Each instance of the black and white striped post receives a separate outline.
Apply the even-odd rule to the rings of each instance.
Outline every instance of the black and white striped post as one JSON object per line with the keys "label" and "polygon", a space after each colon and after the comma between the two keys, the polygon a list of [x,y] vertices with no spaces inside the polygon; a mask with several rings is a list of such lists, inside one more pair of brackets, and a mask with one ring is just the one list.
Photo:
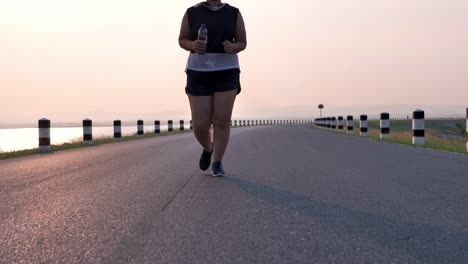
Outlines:
{"label": "black and white striped post", "polygon": [[390,130],[390,114],[385,112],[380,114],[380,127],[381,131],[380,134],[380,139],[382,140],[387,139],[389,138]]}
{"label": "black and white striped post", "polygon": [[367,137],[368,135],[368,119],[367,115],[363,114],[364,115],[360,115],[360,136]]}
{"label": "black and white striped post", "polygon": [[173,132],[173,121],[172,120],[168,120],[168,132]]}
{"label": "black and white striped post", "polygon": [[114,129],[114,141],[116,142],[121,141],[122,136],[121,129],[121,120],[115,120],[113,121]]}
{"label": "black and white striped post", "polygon": [[353,117],[352,115],[348,115],[347,118],[347,134],[352,135],[354,132],[354,122]]}
{"label": "black and white striped post", "polygon": [[247,121],[247,126],[250,126],[250,120]]}
{"label": "black and white striped post", "polygon": [[237,127],[238,126],[237,121],[236,119],[234,122],[234,126]]}
{"label": "black and white striped post", "polygon": [[337,118],[338,122],[338,132],[342,133],[344,128],[343,116],[342,118],[342,116],[338,116]]}
{"label": "black and white striped post", "polygon": [[157,120],[154,122],[155,126],[155,134],[159,134],[161,133],[160,122],[161,121]]}
{"label": "black and white striped post", "polygon": [[192,120],[190,120],[190,130],[193,130]]}
{"label": "black and white striped post", "polygon": [[184,120],[180,120],[179,125],[180,123],[179,127],[180,131],[184,131],[185,127],[184,126]]}
{"label": "black and white striped post", "polygon": [[331,128],[332,130],[336,130],[337,126],[336,117],[332,117],[331,120]]}
{"label": "black and white striped post", "polygon": [[424,145],[425,141],[425,114],[423,110],[418,109],[413,112],[413,116],[412,125],[413,131],[412,144],[415,145]]}
{"label": "black and white striped post", "polygon": [[92,120],[88,119],[86,119],[82,121],[83,127],[83,143],[86,145],[92,145],[93,141],[92,136]]}
{"label": "black and white striped post", "polygon": [[139,138],[143,138],[144,136],[144,124],[143,120],[138,120],[137,123],[137,137]]}
{"label": "black and white striped post", "polygon": [[50,120],[43,118],[38,121],[39,137],[39,149],[41,153],[50,152],[51,150],[50,129]]}
{"label": "black and white striped post", "polygon": [[466,143],[467,153],[468,151],[468,108],[466,108]]}

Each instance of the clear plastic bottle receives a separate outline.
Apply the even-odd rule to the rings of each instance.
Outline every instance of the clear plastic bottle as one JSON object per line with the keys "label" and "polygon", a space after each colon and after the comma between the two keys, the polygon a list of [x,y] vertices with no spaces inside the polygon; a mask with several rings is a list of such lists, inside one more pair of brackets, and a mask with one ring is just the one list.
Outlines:
{"label": "clear plastic bottle", "polygon": [[[204,42],[206,45],[208,41],[208,30],[205,24],[202,24],[198,31],[198,40]],[[204,53],[199,53],[202,54]]]}

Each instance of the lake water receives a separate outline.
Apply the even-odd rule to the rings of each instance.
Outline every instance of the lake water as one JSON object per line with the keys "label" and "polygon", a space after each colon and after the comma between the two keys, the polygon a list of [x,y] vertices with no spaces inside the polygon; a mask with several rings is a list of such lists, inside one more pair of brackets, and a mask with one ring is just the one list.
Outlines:
{"label": "lake water", "polygon": [[[37,148],[39,140],[39,132],[38,128],[15,128],[13,129],[0,129],[0,152],[7,152],[30,149]],[[83,127],[51,127],[51,144],[60,144],[70,142],[74,140],[82,140],[83,136]],[[95,127],[93,126],[93,139],[104,137],[113,137],[114,130],[113,126]],[[126,136],[134,134],[137,132],[137,125],[133,126],[122,126],[122,136]],[[144,126],[144,132],[154,133],[154,125]],[[179,122],[174,122],[174,130],[179,130]],[[167,131],[168,127],[161,124],[161,131]],[[189,129],[190,126],[188,122],[185,122],[185,129]]]}

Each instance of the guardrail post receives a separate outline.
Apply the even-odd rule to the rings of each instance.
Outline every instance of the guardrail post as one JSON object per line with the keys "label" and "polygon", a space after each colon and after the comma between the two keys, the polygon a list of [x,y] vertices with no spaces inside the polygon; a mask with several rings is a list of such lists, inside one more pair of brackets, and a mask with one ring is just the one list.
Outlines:
{"label": "guardrail post", "polygon": [[234,122],[234,126],[237,127],[238,126],[237,121],[236,119]]}
{"label": "guardrail post", "polygon": [[467,140],[466,145],[467,151],[468,153],[468,108],[466,108],[466,142]]}
{"label": "guardrail post", "polygon": [[184,129],[184,120],[180,120],[179,125],[180,123],[179,128],[179,130],[182,131],[184,131],[185,127]]}
{"label": "guardrail post", "polygon": [[366,137],[368,134],[368,119],[367,115],[364,114],[360,116],[360,135],[364,137]]}
{"label": "guardrail post", "polygon": [[354,120],[352,115],[348,115],[347,118],[347,134],[352,135],[354,132]]}
{"label": "guardrail post", "polygon": [[343,123],[343,118],[342,116],[338,116],[338,132],[342,133],[344,128]]}
{"label": "guardrail post", "polygon": [[161,121],[157,120],[154,122],[155,126],[155,134],[159,134],[161,133],[160,122]]}
{"label": "guardrail post", "polygon": [[86,119],[82,121],[83,127],[83,143],[86,145],[92,145],[93,141],[92,136],[92,120],[88,119]]}
{"label": "guardrail post", "polygon": [[390,130],[390,114],[385,112],[380,114],[380,139],[382,140],[387,139],[389,138]]}
{"label": "guardrail post", "polygon": [[139,138],[143,138],[144,136],[144,124],[143,120],[138,120],[137,123],[137,137]]}
{"label": "guardrail post", "polygon": [[113,125],[114,123],[114,141],[116,142],[121,141],[122,136],[121,129],[121,121],[119,120],[114,120]]}
{"label": "guardrail post", "polygon": [[38,121],[39,137],[39,149],[41,153],[50,152],[51,150],[50,129],[50,120],[43,118]]}
{"label": "guardrail post", "polygon": [[413,112],[413,116],[412,125],[413,131],[412,144],[415,145],[424,145],[425,141],[425,114],[423,110],[418,109]]}
{"label": "guardrail post", "polygon": [[336,131],[337,126],[336,117],[332,117],[331,120],[331,129]]}
{"label": "guardrail post", "polygon": [[168,132],[173,132],[173,121],[172,120],[168,120]]}

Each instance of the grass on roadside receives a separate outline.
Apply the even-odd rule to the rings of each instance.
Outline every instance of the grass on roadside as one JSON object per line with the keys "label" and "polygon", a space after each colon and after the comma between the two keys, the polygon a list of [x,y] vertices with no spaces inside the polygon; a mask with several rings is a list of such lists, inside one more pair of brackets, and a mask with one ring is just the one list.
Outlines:
{"label": "grass on roadside", "polygon": [[[466,143],[466,121],[459,119],[442,119],[438,120],[425,120],[425,145],[416,147],[421,147],[459,153],[467,154]],[[382,141],[408,145],[412,145],[412,120],[391,120],[390,138]],[[368,137],[376,140],[380,140],[380,125],[379,121],[368,121],[369,129]],[[354,130],[354,136],[359,136],[359,121],[355,121],[356,126]]]}

